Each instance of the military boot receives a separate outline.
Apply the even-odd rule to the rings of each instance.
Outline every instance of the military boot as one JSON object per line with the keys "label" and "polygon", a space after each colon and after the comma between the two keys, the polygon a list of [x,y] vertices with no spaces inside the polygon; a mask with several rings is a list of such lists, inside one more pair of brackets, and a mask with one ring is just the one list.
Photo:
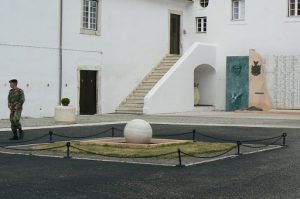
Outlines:
{"label": "military boot", "polygon": [[17,130],[14,130],[13,133],[13,137],[12,137],[8,140],[18,140]]}
{"label": "military boot", "polygon": [[19,129],[18,133],[19,131],[19,138],[21,141],[24,137],[24,131],[21,129]]}

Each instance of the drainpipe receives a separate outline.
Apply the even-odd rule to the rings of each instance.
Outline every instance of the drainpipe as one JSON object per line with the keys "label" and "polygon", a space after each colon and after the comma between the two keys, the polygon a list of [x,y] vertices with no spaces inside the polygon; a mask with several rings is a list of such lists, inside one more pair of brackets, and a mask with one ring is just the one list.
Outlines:
{"label": "drainpipe", "polygon": [[59,90],[58,101],[58,105],[61,105],[62,91],[62,74],[63,70],[62,62],[63,60],[62,53],[63,31],[63,0],[60,0],[60,16],[59,21],[60,19],[59,34]]}

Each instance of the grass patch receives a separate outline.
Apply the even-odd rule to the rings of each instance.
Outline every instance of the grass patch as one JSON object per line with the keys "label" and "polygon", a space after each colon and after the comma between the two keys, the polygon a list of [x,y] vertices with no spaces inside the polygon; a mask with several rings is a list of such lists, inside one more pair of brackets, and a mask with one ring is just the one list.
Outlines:
{"label": "grass patch", "polygon": [[[186,153],[194,155],[207,154],[226,151],[235,147],[235,144],[221,143],[199,142],[188,141],[183,143],[176,143],[165,145],[157,146],[149,148],[132,148],[124,146],[107,145],[107,144],[102,145],[94,144],[80,144],[80,142],[71,142],[71,146],[73,146],[90,152],[95,153],[100,155],[109,156],[124,158],[134,158],[154,156],[168,153],[177,152],[178,147],[179,148]],[[32,149],[39,150],[46,150],[49,148],[57,147],[61,146],[65,146],[65,143],[54,143],[46,145],[36,146],[32,147]],[[49,149],[49,151],[66,152],[67,148],[63,147],[64,148]],[[70,147],[70,153],[87,153],[89,152],[84,152]],[[174,158],[178,156],[176,153],[165,156],[162,156],[158,158]]]}

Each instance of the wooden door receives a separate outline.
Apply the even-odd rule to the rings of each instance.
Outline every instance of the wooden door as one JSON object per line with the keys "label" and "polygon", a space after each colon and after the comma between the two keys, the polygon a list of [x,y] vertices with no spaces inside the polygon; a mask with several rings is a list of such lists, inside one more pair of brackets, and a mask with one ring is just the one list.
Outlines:
{"label": "wooden door", "polygon": [[80,70],[80,114],[83,115],[91,115],[96,114],[97,110],[97,72],[95,71],[86,71],[82,70],[81,72]]}
{"label": "wooden door", "polygon": [[172,14],[171,13],[170,20],[170,54],[180,54],[180,15]]}

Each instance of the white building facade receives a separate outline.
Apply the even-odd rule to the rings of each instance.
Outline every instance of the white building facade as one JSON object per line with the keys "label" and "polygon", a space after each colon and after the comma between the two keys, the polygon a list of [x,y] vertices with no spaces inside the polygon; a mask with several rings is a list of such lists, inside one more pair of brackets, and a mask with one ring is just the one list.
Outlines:
{"label": "white building facade", "polygon": [[[113,113],[128,96],[173,48],[178,49],[170,54],[180,54],[179,58],[154,86],[149,88],[142,98],[141,111],[146,114],[194,111],[194,83],[199,83],[201,104],[212,106],[218,110],[226,110],[226,69],[228,56],[248,56],[250,49],[254,49],[265,58],[267,74],[271,75],[276,58],[293,58],[293,73],[298,74],[298,58],[300,54],[300,0],[152,0],[17,0],[2,2],[0,23],[3,28],[0,34],[1,71],[0,76],[0,118],[7,118],[9,114],[7,107],[8,81],[13,78],[19,79],[19,86],[24,90],[26,98],[23,117],[50,117],[54,115],[54,108],[62,97],[71,98],[71,105],[75,106],[78,114],[90,114]],[[178,30],[177,43],[172,40],[173,30]],[[299,85],[295,77],[288,80],[289,84]],[[273,84],[277,79],[270,75],[266,77]],[[298,96],[297,86],[289,86],[295,90],[293,95]],[[272,96],[272,85],[268,85]],[[298,102],[294,103],[296,109]],[[285,81],[282,77],[279,81]]]}

